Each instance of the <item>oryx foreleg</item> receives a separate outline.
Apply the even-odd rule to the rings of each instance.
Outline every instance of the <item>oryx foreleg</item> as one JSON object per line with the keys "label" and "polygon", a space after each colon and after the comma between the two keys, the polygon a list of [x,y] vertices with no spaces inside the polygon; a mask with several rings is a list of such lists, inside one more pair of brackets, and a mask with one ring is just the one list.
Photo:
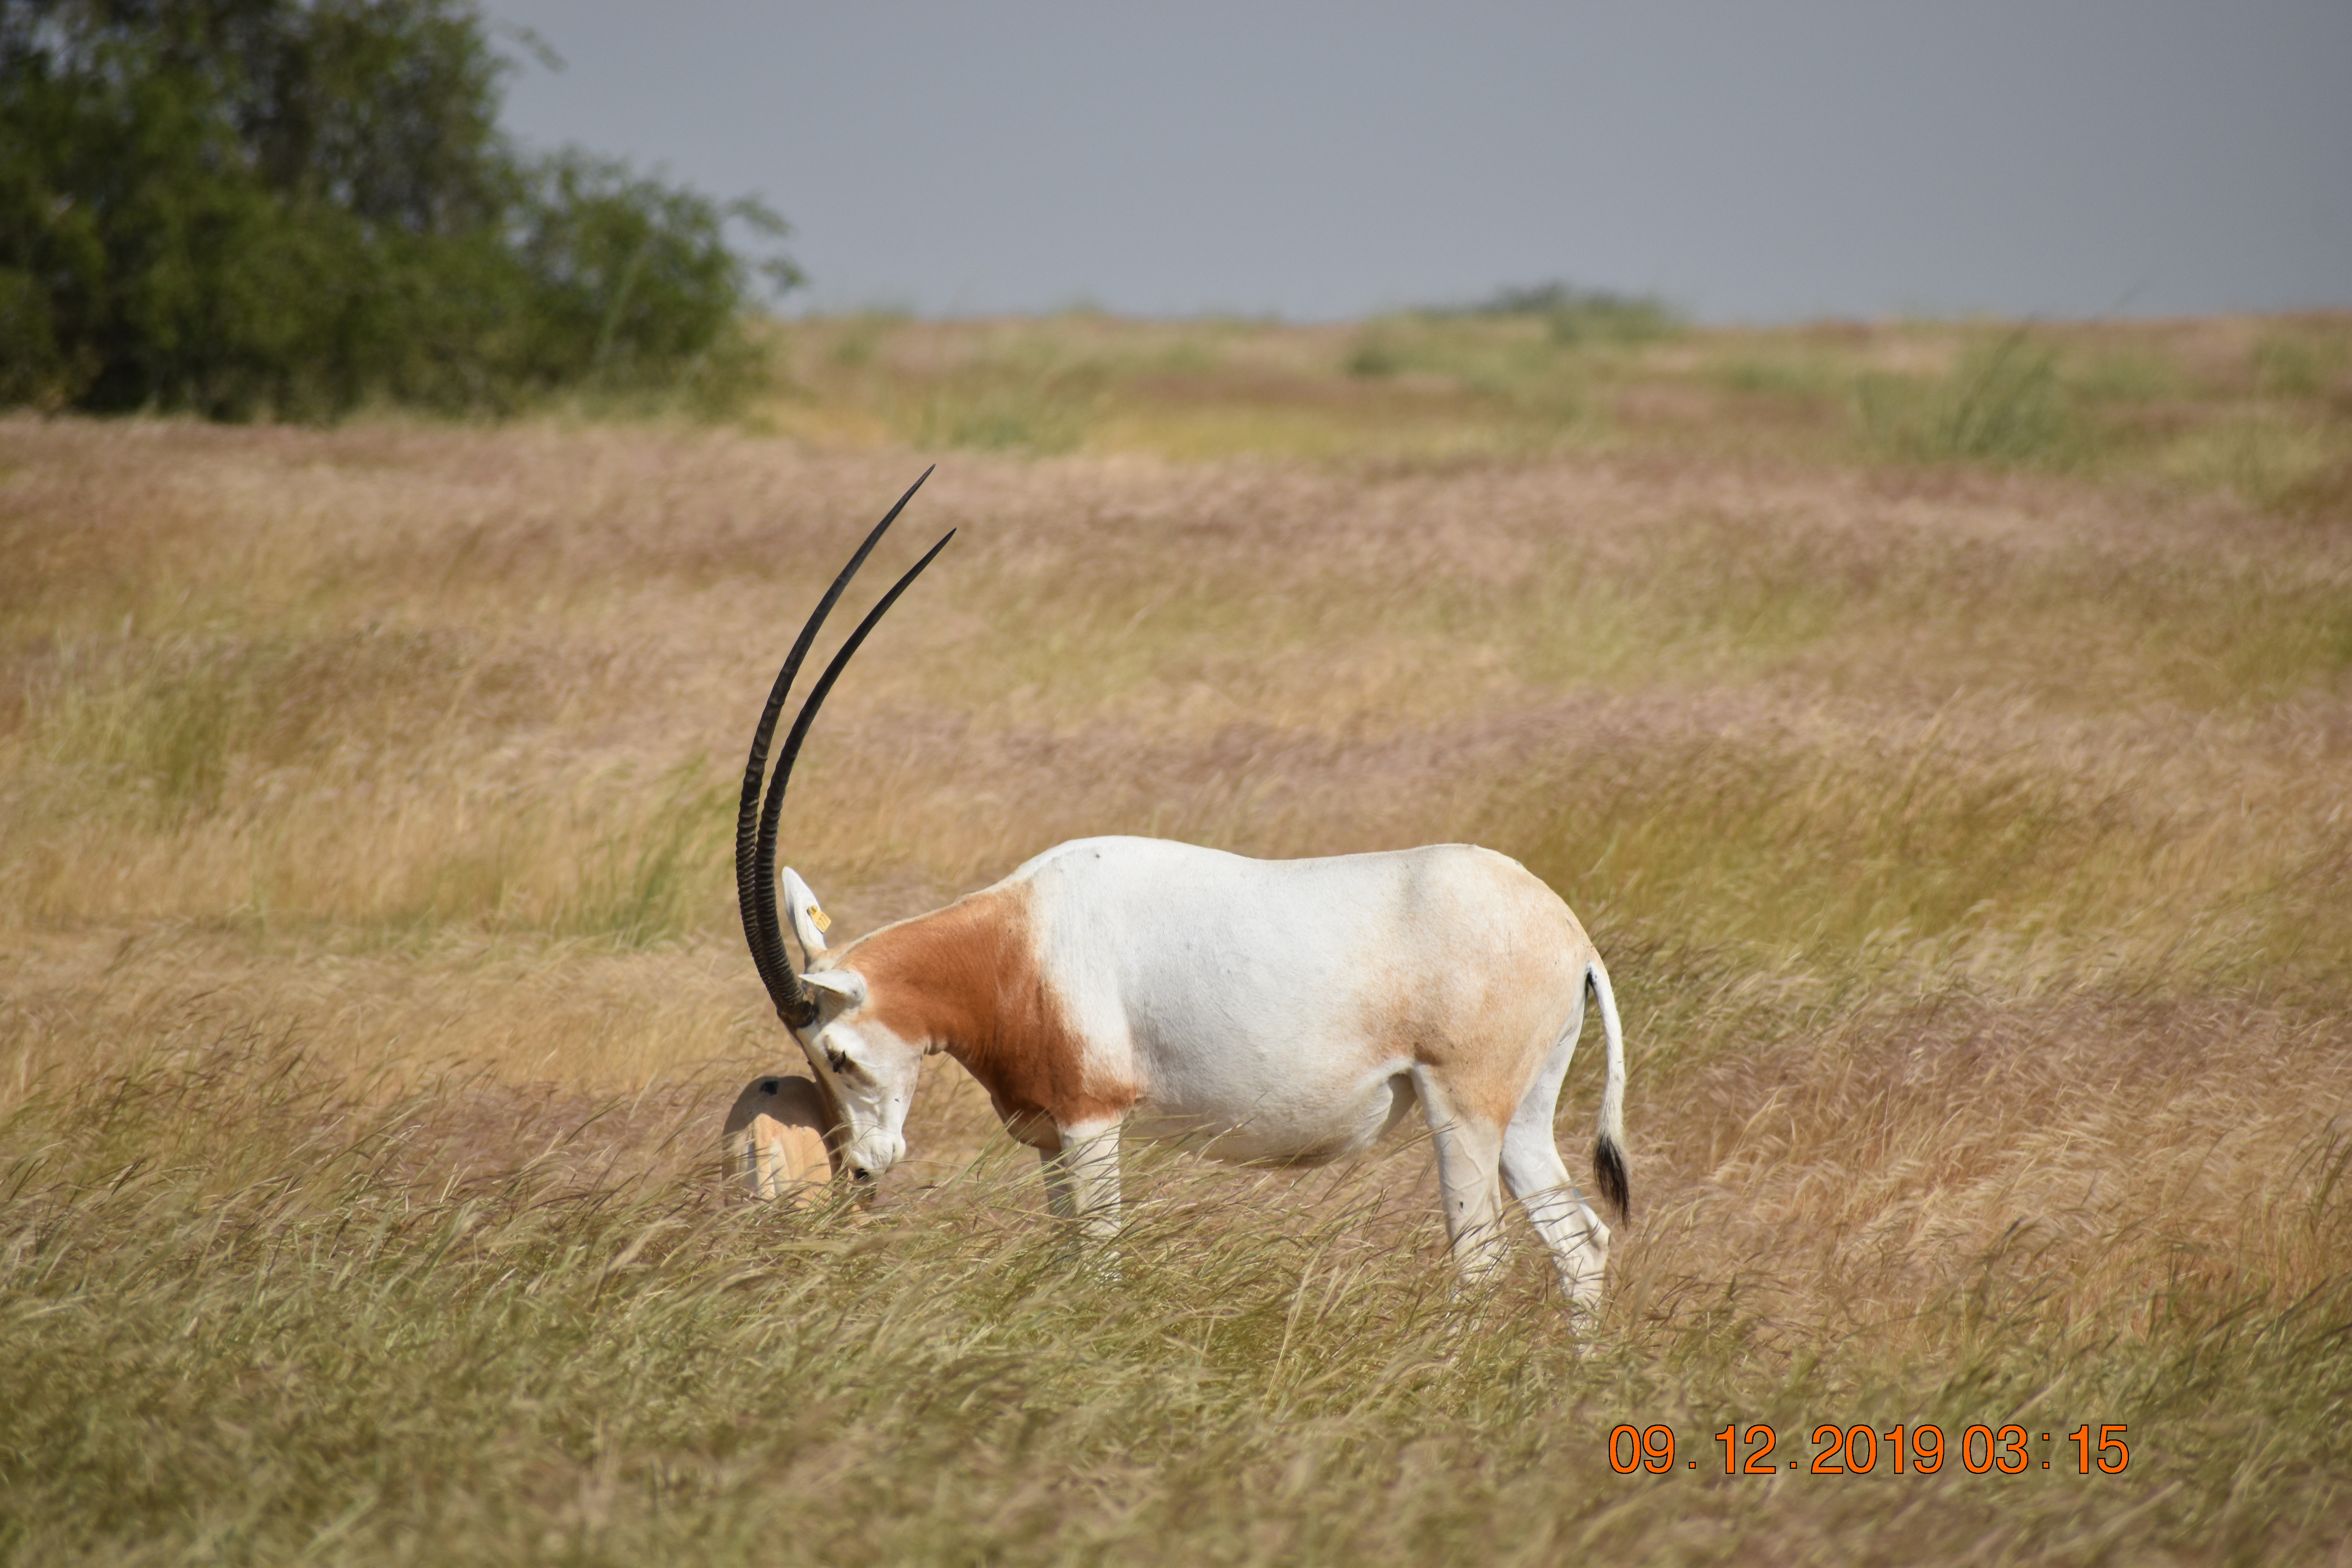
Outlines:
{"label": "oryx foreleg", "polygon": [[1066,1223],[1075,1219],[1076,1213],[1070,1168],[1058,1152],[1040,1151],[1040,1168],[1046,1190],[1048,1211],[1055,1221]]}
{"label": "oryx foreleg", "polygon": [[1041,1156],[1050,1210],[1057,1220],[1076,1221],[1080,1234],[1090,1242],[1114,1239],[1120,1227],[1121,1188],[1118,1156],[1119,1125],[1114,1121],[1103,1127],[1060,1129],[1058,1151]]}

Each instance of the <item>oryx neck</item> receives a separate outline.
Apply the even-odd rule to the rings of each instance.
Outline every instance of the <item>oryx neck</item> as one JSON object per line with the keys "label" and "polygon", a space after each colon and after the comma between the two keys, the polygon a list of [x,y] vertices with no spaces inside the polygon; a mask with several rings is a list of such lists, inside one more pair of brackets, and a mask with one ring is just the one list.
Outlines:
{"label": "oryx neck", "polygon": [[1034,1142],[1050,1138],[1050,1128],[1089,1124],[1122,1113],[1136,1101],[1135,1086],[1115,1062],[1097,1059],[1053,982],[1033,912],[1034,889],[1019,881],[982,890],[942,910],[877,931],[843,956],[868,980],[867,1014],[904,1040],[933,1046],[954,1057],[980,1082],[1015,1134]]}

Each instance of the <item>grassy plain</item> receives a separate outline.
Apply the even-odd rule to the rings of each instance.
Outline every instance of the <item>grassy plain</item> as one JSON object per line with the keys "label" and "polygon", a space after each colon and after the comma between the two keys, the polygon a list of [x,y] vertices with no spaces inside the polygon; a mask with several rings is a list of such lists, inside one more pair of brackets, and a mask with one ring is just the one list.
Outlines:
{"label": "grassy plain", "polygon": [[[17,1563],[2151,1562],[2352,1562],[2352,321],[2326,318],[2034,328],[1958,323],[1618,335],[1531,313],[1302,328],[1237,322],[821,321],[775,328],[776,389],[723,428],[590,408],[488,429],[371,419],[331,430],[0,420],[0,1560]],[[864,652],[809,747],[786,818],[786,848],[849,935],[982,884],[1064,837],[1143,831],[1281,857],[1470,838],[1520,857],[1574,903],[1610,959],[1630,1028],[1633,1194],[1600,1332],[1577,1342],[1529,1246],[1489,1296],[1451,1298],[1424,1144],[1304,1175],[1139,1161],[1123,1279],[1108,1282],[1057,1252],[1034,1173],[952,1064],[930,1069],[902,1166],[871,1211],[771,1212],[730,1194],[713,1160],[718,1120],[744,1079],[792,1059],[740,944],[727,858],[738,748],[798,619],[860,530],[933,457],[942,461],[890,561],[952,523],[959,542]],[[1821,1425],[1943,1427],[1936,1473],[1790,1471]],[[1675,1429],[1673,1474],[1612,1472],[1616,1425]],[[1965,1468],[1965,1427],[2028,1427],[2025,1473]],[[1717,1432],[1774,1426],[1774,1474],[1726,1478]],[[2123,1473],[2077,1475],[2073,1429],[2127,1426]],[[1588,1146],[1597,1071],[1571,1075],[1562,1145]]]}

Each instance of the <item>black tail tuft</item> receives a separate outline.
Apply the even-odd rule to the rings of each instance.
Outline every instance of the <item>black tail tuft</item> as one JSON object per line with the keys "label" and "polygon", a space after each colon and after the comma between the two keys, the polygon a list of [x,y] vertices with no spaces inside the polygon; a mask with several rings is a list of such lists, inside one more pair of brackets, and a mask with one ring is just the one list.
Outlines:
{"label": "black tail tuft", "polygon": [[1593,1154],[1593,1172],[1601,1195],[1621,1225],[1630,1220],[1630,1186],[1623,1152],[1612,1139],[1604,1133],[1596,1140]]}

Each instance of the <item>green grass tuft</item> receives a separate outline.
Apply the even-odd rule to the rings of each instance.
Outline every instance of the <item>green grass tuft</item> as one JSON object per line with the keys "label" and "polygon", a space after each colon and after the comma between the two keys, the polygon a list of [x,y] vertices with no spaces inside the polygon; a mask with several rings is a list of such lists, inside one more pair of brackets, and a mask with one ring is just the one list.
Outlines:
{"label": "green grass tuft", "polygon": [[1969,351],[1942,381],[1926,384],[1886,375],[1867,375],[1856,384],[1856,413],[1866,443],[1890,456],[1918,462],[1978,462],[2000,465],[2065,468],[2083,459],[2089,437],[2071,408],[2056,350],[2038,345],[2021,330]]}

